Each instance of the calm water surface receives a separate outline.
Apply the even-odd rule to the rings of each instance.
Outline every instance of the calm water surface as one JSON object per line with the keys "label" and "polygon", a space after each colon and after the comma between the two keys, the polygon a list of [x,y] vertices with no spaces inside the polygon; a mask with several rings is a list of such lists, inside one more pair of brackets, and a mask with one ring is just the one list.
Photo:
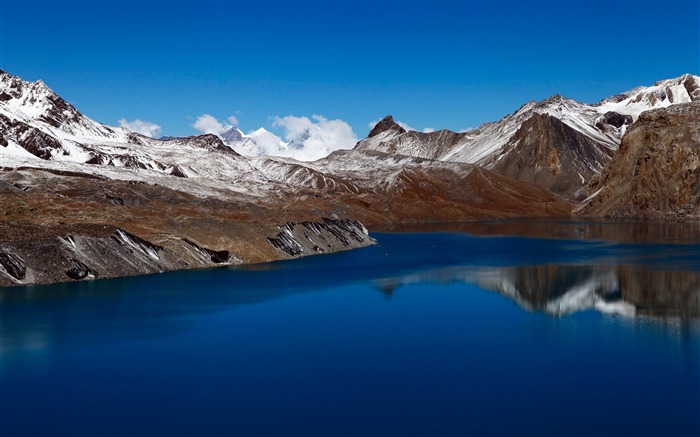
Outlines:
{"label": "calm water surface", "polygon": [[243,268],[196,271],[51,286],[0,289],[0,436],[236,435],[609,435],[700,436],[700,239],[697,225],[570,222],[495,222],[448,227],[436,232],[378,233],[379,246],[344,253]]}

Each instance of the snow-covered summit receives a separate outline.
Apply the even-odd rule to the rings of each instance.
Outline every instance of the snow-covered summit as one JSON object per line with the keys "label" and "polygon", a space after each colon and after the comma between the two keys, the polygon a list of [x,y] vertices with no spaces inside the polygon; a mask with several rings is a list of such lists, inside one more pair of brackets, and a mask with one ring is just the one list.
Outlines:
{"label": "snow-covered summit", "polygon": [[74,137],[113,140],[119,140],[124,139],[124,131],[119,128],[113,128],[105,126],[83,115],[49,88],[40,80],[33,82],[27,82],[18,77],[0,70],[0,113],[27,123],[40,123],[50,130],[57,130]]}
{"label": "snow-covered summit", "polygon": [[513,113],[496,122],[489,122],[467,132],[446,134],[445,130],[426,134],[398,129],[392,118],[388,116],[377,124],[367,138],[357,146],[362,150],[372,150],[449,161],[473,163],[489,166],[502,154],[504,148],[526,120],[537,114],[545,114],[556,118],[572,129],[588,137],[605,148],[616,150],[627,126],[644,111],[700,99],[700,77],[687,74],[676,78],[660,81],[649,87],[639,87],[622,94],[608,98],[594,105],[584,103],[556,94],[541,101],[529,101]]}
{"label": "snow-covered summit", "polygon": [[646,87],[638,87],[621,94],[607,98],[593,106],[602,114],[610,111],[633,116],[634,120],[644,111],[670,106],[674,104],[685,103],[700,100],[700,76],[686,74],[679,77],[660,81]]}

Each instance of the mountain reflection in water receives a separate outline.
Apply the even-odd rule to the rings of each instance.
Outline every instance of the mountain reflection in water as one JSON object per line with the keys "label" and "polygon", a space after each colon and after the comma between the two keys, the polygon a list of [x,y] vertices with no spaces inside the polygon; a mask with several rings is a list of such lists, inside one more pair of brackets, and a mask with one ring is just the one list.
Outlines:
{"label": "mountain reflection in water", "polygon": [[493,290],[516,301],[521,307],[555,316],[562,316],[583,310],[594,309],[604,313],[626,316],[639,316],[691,318],[700,318],[700,274],[696,272],[644,270],[628,266],[574,265],[559,265],[552,264],[533,266],[485,267],[466,266],[449,268],[393,278],[386,278],[375,282],[381,291],[394,293],[400,285],[429,282],[447,283],[456,282],[472,283],[485,290]]}

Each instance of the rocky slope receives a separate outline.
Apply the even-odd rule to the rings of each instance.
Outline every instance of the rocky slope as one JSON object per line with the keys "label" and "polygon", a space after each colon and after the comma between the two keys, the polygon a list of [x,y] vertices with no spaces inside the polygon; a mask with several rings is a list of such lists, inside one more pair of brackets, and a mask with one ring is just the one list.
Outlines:
{"label": "rocky slope", "polygon": [[285,215],[291,222],[280,221],[280,216],[263,205],[253,206],[248,198],[222,200],[174,190],[157,184],[135,181],[126,181],[96,176],[33,168],[16,168],[0,171],[0,286],[112,277],[232,264],[261,262],[362,247],[375,242],[367,234],[367,230],[357,221],[324,218],[319,214],[289,212]]}
{"label": "rocky slope", "polygon": [[601,170],[601,165],[609,161],[614,153],[613,149],[605,146],[586,135],[572,128],[557,118],[547,114],[535,114],[527,119],[503,147],[499,155],[490,166],[493,171],[520,181],[528,182],[574,200],[582,200],[585,196],[584,184]]}
{"label": "rocky slope", "polygon": [[643,113],[634,124],[630,126],[615,157],[591,183],[589,190],[592,194],[575,212],[580,215],[618,217],[630,216],[656,218],[700,218],[700,101],[675,105]]}

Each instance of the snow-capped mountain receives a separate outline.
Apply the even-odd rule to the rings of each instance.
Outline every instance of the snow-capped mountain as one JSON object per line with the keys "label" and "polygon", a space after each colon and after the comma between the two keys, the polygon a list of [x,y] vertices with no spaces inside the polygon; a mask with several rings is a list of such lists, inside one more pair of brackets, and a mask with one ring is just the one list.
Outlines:
{"label": "snow-capped mountain", "polygon": [[396,124],[390,116],[378,123],[368,137],[357,145],[357,150],[371,150],[452,162],[473,163],[513,178],[541,186],[572,199],[582,199],[583,189],[591,177],[599,172],[612,158],[628,126],[644,111],[700,99],[700,76],[684,75],[677,78],[658,82],[651,87],[640,87],[591,105],[556,95],[539,102],[531,101],[499,121],[485,124],[476,129],[461,134],[444,130],[428,133],[407,131]]}
{"label": "snow-capped mountain", "polygon": [[68,140],[73,139],[124,140],[128,132],[120,128],[109,128],[94,121],[80,113],[71,105],[48,88],[41,80],[34,82],[26,82],[19,78],[6,73],[0,69],[0,115],[22,122],[37,124],[41,131],[59,136]]}
{"label": "snow-capped mountain", "polygon": [[[641,108],[640,103],[667,105],[669,100],[696,99],[698,78],[693,75],[665,82],[652,91],[637,89],[614,101],[626,107],[628,113],[608,111],[605,101],[594,107],[556,96],[541,102],[530,102],[502,120],[465,133],[442,131],[427,133],[407,131],[387,116],[352,150],[339,150],[318,161],[302,162],[289,158],[254,155],[297,147],[307,131],[312,136],[313,121],[301,120],[308,127],[287,144],[262,128],[247,135],[231,125],[211,134],[180,138],[153,139],[121,127],[108,127],[88,118],[39,81],[27,82],[0,70],[0,200],[4,214],[0,214],[0,234],[13,236],[0,242],[0,283],[47,282],[111,274],[132,274],[209,265],[223,259],[230,263],[262,261],[367,245],[362,225],[436,221],[459,221],[492,218],[570,215],[582,188],[614,154],[620,138]],[[104,266],[95,260],[107,249],[119,254]],[[317,123],[335,123],[318,116]]]}
{"label": "snow-capped mountain", "polygon": [[615,112],[621,114],[632,116],[635,120],[642,112],[654,109],[662,108],[681,103],[687,103],[700,100],[700,77],[688,74],[676,78],[660,81],[649,87],[639,87],[621,94],[607,98],[598,103],[594,106],[599,113]]}
{"label": "snow-capped mountain", "polygon": [[[564,201],[557,208],[547,192],[528,186],[512,186],[512,182],[469,164],[418,159],[398,154],[365,153],[360,151],[338,151],[327,158],[313,163],[304,163],[287,158],[258,156],[262,147],[283,149],[296,146],[280,142],[278,138],[261,128],[245,136],[237,127],[227,126],[216,135],[211,134],[182,138],[154,139],[119,128],[104,126],[82,115],[42,84],[26,82],[3,72],[1,85],[13,91],[0,104],[5,146],[0,149],[3,167],[28,165],[127,180],[154,181],[173,189],[222,197],[222,190],[238,195],[245,194],[260,198],[274,192],[283,196],[294,196],[305,190],[348,193],[353,196],[363,193],[377,198],[362,209],[377,210],[354,216],[376,222],[390,220],[392,216],[404,220],[412,216],[407,211],[399,209],[390,214],[386,211],[387,197],[426,195],[415,206],[441,198],[445,199],[444,206],[454,211],[441,216],[441,209],[429,208],[411,213],[416,218],[440,220],[479,216],[485,213],[497,216],[519,214],[524,210],[539,211],[548,202],[547,208],[564,213],[568,209]],[[505,188],[530,193],[546,203],[512,201],[495,208],[488,194],[495,195]],[[56,108],[70,108],[69,134],[60,123],[49,124],[42,114],[62,113]],[[464,187],[470,184],[482,185],[483,199],[465,195]],[[79,126],[90,133],[80,138],[72,126]],[[41,91],[41,99],[33,98],[37,86]]]}
{"label": "snow-capped mountain", "polygon": [[152,273],[172,270],[265,261],[362,247],[374,243],[360,222],[333,218],[331,212],[308,210],[287,213],[279,208],[280,185],[268,179],[250,160],[238,154],[214,134],[157,140],[119,128],[105,126],[83,115],[39,81],[32,83],[0,71],[0,247],[0,286],[41,283]]}

